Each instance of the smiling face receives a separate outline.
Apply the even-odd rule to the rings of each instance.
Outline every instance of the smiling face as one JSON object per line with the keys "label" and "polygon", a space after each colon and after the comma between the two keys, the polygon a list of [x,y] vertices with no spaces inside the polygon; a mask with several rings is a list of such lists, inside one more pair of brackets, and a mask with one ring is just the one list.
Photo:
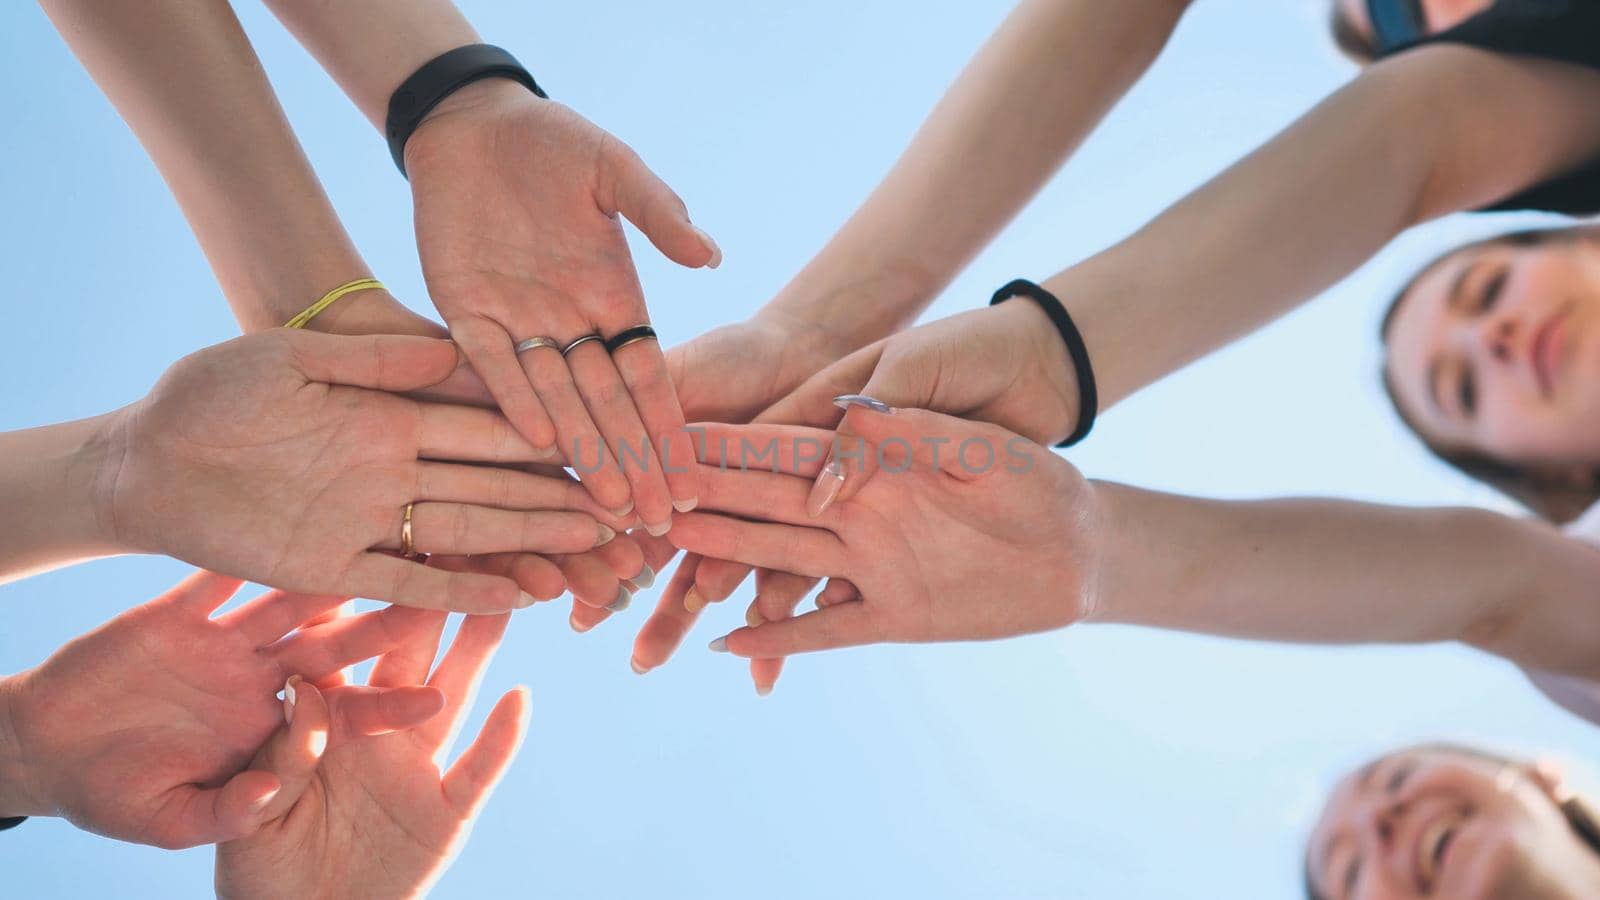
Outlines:
{"label": "smiling face", "polygon": [[1318,900],[1416,900],[1435,897],[1451,900],[1553,900],[1590,896],[1600,882],[1600,857],[1579,838],[1560,809],[1560,783],[1548,769],[1522,765],[1449,748],[1418,748],[1388,755],[1347,776],[1333,792],[1307,845],[1307,883]]}
{"label": "smiling face", "polygon": [[1509,465],[1557,473],[1592,469],[1600,463],[1600,244],[1591,233],[1557,233],[1524,245],[1505,240],[1470,246],[1439,261],[1416,279],[1395,306],[1387,328],[1386,374],[1403,416],[1429,444],[1444,451],[1483,455]]}

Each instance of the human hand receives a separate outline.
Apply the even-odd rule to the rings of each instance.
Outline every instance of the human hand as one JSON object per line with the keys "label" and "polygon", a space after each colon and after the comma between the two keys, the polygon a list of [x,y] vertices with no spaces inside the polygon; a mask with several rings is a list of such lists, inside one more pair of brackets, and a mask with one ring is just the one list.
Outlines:
{"label": "human hand", "polygon": [[[279,732],[283,713],[275,696],[292,675],[318,679],[395,647],[431,626],[431,612],[395,607],[319,624],[319,617],[338,608],[342,598],[269,593],[215,619],[210,615],[239,589],[239,580],[200,571],[160,598],[133,609],[61,648],[40,666],[0,681],[0,811],[5,815],[61,816],[83,829],[114,838],[174,849],[244,836],[287,807],[281,788],[304,766],[317,738],[305,727]],[[339,705],[339,727],[360,734],[408,727],[437,713],[442,699],[433,688],[398,686],[379,690],[345,689],[330,694]],[[276,731],[267,753],[253,766],[251,760]]]}
{"label": "human hand", "polygon": [[[830,581],[813,613],[739,629],[712,644],[742,657],[765,658],[880,641],[935,641],[997,638],[1056,628],[1081,620],[1094,611],[1103,527],[1094,489],[1069,463],[1049,451],[999,427],[913,409],[879,413],[862,408],[850,411],[844,420],[886,470],[850,498],[814,517],[807,512],[807,496],[832,435],[819,430],[781,426],[711,427],[707,435],[701,509],[677,517],[670,539],[684,550]],[[735,458],[722,468],[722,447],[736,448],[740,439],[777,444],[780,472],[759,468],[741,470]]]}
{"label": "human hand", "polygon": [[[444,326],[413,311],[384,289],[371,289],[354,292],[312,319],[304,328],[328,334],[355,336],[366,335],[410,335],[448,340],[449,334]],[[412,393],[417,398],[473,405],[491,408],[495,406],[493,398],[468,361],[462,356],[453,372],[442,381]]]}
{"label": "human hand", "polygon": [[217,846],[216,883],[219,898],[410,897],[423,895],[461,850],[479,811],[514,757],[527,729],[528,693],[519,687],[500,698],[476,739],[441,777],[439,765],[469,712],[471,700],[505,628],[509,616],[468,616],[450,649],[429,678],[445,614],[430,612],[434,624],[382,657],[373,669],[368,688],[393,689],[425,683],[445,696],[444,712],[410,730],[369,737],[333,722],[327,752],[288,810],[249,837]]}
{"label": "human hand", "polygon": [[515,354],[516,343],[539,335],[565,344],[590,333],[609,338],[650,319],[617,214],[630,220],[670,259],[687,267],[717,266],[721,250],[689,220],[682,202],[626,145],[559,103],[541,99],[515,84],[494,78],[462,88],[433,110],[406,143],[406,167],[412,184],[419,253],[430,292],[455,339],[516,429],[537,448],[560,448],[583,463],[584,483],[602,506],[623,515],[635,509],[651,533],[662,534],[674,508],[692,508],[696,496],[691,449],[681,431],[685,422],[658,343],[640,340],[609,355],[601,341],[586,342],[565,356],[546,347]]}
{"label": "human hand", "polygon": [[469,407],[420,402],[385,391],[411,391],[436,383],[455,369],[457,350],[447,342],[400,336],[342,337],[277,329],[203,350],[174,365],[146,398],[120,413],[110,439],[116,449],[99,482],[113,545],[158,553],[283,589],[367,597],[409,605],[498,612],[533,603],[509,578],[473,572],[449,572],[379,551],[400,549],[405,508],[413,502],[414,549],[424,553],[465,554],[505,552],[582,553],[631,525],[603,511],[576,484],[508,469],[437,461],[527,463],[537,455],[496,412]]}

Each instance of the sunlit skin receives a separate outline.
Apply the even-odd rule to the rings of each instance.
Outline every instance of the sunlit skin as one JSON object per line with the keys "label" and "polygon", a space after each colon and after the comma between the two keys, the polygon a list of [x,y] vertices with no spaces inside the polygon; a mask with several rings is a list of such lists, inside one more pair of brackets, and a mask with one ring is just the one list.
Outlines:
{"label": "sunlit skin", "polygon": [[1480,453],[1502,462],[1580,478],[1600,460],[1600,243],[1586,237],[1520,247],[1501,242],[1469,247],[1432,266],[1415,281],[1396,309],[1388,337],[1388,373],[1403,412],[1436,447]]}
{"label": "sunlit skin", "polygon": [[1452,750],[1423,748],[1402,751],[1380,758],[1345,777],[1331,795],[1307,844],[1307,875],[1315,897],[1331,900],[1408,900],[1412,898],[1449,898],[1453,900],[1566,900],[1600,895],[1600,857],[1577,836],[1559,806],[1568,795],[1558,770],[1547,764],[1505,763]]}
{"label": "sunlit skin", "polygon": [[[1420,5],[1427,23],[1427,29],[1430,34],[1448,29],[1489,8],[1493,0],[1420,0]],[[1366,0],[1334,0],[1357,30],[1364,35],[1371,35],[1372,28],[1368,14]]]}

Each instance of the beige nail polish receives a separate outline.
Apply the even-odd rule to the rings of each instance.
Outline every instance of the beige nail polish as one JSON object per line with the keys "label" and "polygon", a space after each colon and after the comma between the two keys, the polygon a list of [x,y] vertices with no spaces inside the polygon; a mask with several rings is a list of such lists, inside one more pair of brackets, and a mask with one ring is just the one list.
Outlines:
{"label": "beige nail polish", "polygon": [[721,265],[723,258],[722,251],[716,242],[702,229],[697,226],[691,226],[696,233],[701,239],[703,244],[711,251],[712,255],[705,267],[715,269]]}
{"label": "beige nail polish", "polygon": [[655,537],[659,537],[663,536],[671,530],[671,524],[670,520],[665,522],[653,524],[649,523],[645,523],[645,528],[648,533]]}
{"label": "beige nail polish", "polygon": [[698,503],[698,498],[694,497],[684,500],[677,500],[673,501],[673,506],[679,513],[688,513],[697,507]]}
{"label": "beige nail polish", "polygon": [[286,681],[283,691],[284,716],[286,724],[292,724],[296,701],[296,683],[302,680],[300,676],[296,675],[291,677]]}
{"label": "beige nail polish", "polygon": [[526,592],[520,592],[516,608],[521,609],[527,608],[538,602],[534,596]]}
{"label": "beige nail polish", "polygon": [[807,515],[812,518],[817,518],[830,507],[840,492],[845,482],[845,472],[842,462],[836,458],[831,458],[817,478],[807,500]]}
{"label": "beige nail polish", "polygon": [[604,546],[616,537],[616,532],[612,529],[603,524],[597,524],[597,539],[594,547]]}
{"label": "beige nail polish", "polygon": [[630,662],[630,666],[635,673],[639,675],[647,674],[650,670],[649,668],[644,666],[635,659],[631,657]]}
{"label": "beige nail polish", "polygon": [[575,632],[584,633],[588,631],[592,626],[585,625],[579,622],[575,615],[569,616],[569,625]]}
{"label": "beige nail polish", "polygon": [[684,607],[686,611],[692,614],[697,613],[706,606],[706,602],[696,588],[692,587],[685,592],[684,599]]}
{"label": "beige nail polish", "polygon": [[759,611],[753,602],[752,605],[747,609],[746,618],[747,625],[753,628],[759,627],[767,621]]}

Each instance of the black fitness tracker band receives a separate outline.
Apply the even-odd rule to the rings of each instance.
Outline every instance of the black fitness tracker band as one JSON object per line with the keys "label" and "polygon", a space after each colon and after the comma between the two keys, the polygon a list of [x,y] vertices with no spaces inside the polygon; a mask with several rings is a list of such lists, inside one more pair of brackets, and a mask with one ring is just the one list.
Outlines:
{"label": "black fitness tracker band", "polygon": [[1098,393],[1088,352],[1082,337],[1062,303],[1052,294],[1037,284],[1024,279],[1017,279],[1005,285],[993,295],[989,305],[995,305],[1018,296],[1025,296],[1033,300],[1046,312],[1066,345],[1075,370],[1079,397],[1078,421],[1076,427],[1068,437],[1055,446],[1062,448],[1070,447],[1082,441],[1091,432],[1098,410]]}
{"label": "black fitness tracker band", "polygon": [[16,827],[25,821],[27,817],[0,817],[0,833]]}
{"label": "black fitness tracker band", "polygon": [[465,85],[487,78],[506,78],[519,82],[539,97],[548,98],[529,72],[508,51],[492,45],[474,44],[448,51],[424,64],[395,90],[388,105],[385,130],[391,154],[402,175],[406,174],[404,150],[407,141],[426,115],[443,100]]}
{"label": "black fitness tracker band", "polygon": [[1367,0],[1368,15],[1379,52],[1385,54],[1420,40],[1427,34],[1426,19],[1419,0]]}

